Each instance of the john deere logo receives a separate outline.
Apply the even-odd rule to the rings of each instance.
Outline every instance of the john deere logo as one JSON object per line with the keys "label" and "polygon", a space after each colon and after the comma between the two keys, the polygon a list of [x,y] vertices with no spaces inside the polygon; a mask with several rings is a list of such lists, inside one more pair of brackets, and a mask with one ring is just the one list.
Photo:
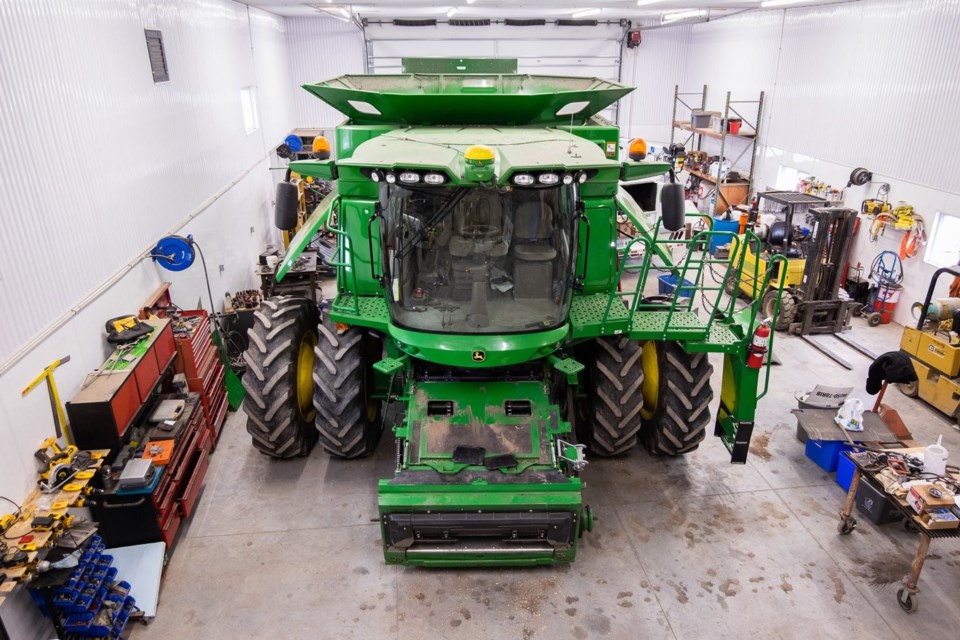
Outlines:
{"label": "john deere logo", "polygon": [[472,358],[474,362],[483,362],[485,359],[485,352],[478,350],[472,352]]}

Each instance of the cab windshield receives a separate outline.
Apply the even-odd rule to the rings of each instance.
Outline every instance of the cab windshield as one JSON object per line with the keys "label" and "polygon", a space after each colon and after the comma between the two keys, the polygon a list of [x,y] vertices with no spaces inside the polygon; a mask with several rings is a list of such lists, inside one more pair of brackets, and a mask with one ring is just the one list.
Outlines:
{"label": "cab windshield", "polygon": [[392,317],[399,326],[422,331],[453,333],[509,333],[538,331],[564,323],[570,304],[574,264],[575,211],[573,186],[563,185],[546,188],[475,187],[414,187],[382,183],[381,193],[383,261]]}

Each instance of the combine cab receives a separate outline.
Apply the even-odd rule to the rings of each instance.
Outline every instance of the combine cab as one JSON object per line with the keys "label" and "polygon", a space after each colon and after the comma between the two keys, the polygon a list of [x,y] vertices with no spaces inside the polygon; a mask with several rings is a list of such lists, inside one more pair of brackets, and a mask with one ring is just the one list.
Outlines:
{"label": "combine cab", "polygon": [[[592,514],[583,501],[580,473],[589,458],[623,455],[639,442],[654,455],[680,455],[698,448],[711,421],[710,352],[723,354],[723,388],[714,430],[739,464],[745,461],[754,419],[762,357],[748,350],[758,323],[755,305],[733,314],[733,300],[722,303],[722,285],[704,277],[711,271],[729,276],[742,239],[730,233],[731,259],[719,262],[696,249],[716,233],[708,230],[687,241],[686,259],[675,265],[659,227],[682,227],[675,186],[664,188],[663,219],[652,226],[619,181],[669,174],[668,163],[621,161],[618,128],[595,115],[631,90],[599,79],[490,74],[410,75],[345,76],[304,88],[349,116],[336,130],[335,159],[292,162],[296,174],[336,182],[336,189],[317,207],[291,242],[277,275],[280,280],[319,230],[336,235],[337,294],[325,317],[311,300],[286,297],[265,300],[249,338],[246,409],[254,447],[280,459],[308,454],[317,441],[333,456],[355,458],[370,455],[385,432],[396,452],[396,472],[379,483],[379,513],[386,562],[433,566],[554,564],[574,561],[579,537],[592,528]],[[641,233],[618,251],[617,216],[627,216]],[[649,295],[659,273],[684,284],[669,296]],[[385,424],[385,404],[400,403],[396,424]]]}

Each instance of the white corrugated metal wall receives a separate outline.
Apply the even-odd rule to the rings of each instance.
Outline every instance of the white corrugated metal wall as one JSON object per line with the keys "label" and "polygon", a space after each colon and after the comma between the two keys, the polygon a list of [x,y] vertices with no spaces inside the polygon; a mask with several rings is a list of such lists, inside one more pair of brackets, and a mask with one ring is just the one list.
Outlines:
{"label": "white corrugated metal wall", "polygon": [[[105,356],[103,322],[110,317],[131,312],[164,280],[173,281],[176,300],[189,307],[206,294],[199,265],[179,274],[164,273],[148,261],[125,267],[160,237],[197,213],[180,233],[192,233],[205,251],[215,298],[224,292],[255,285],[251,264],[272,232],[273,181],[266,152],[291,128],[290,91],[284,18],[226,0],[101,0],[95,3],[66,0],[37,0],[33,2],[0,3],[0,205],[5,231],[0,238],[0,290],[3,318],[0,351],[0,494],[22,498],[34,481],[33,449],[53,430],[49,404],[42,387],[23,400],[19,391],[49,363],[66,354],[73,360],[56,371],[62,396],[68,400]],[[162,30],[171,81],[153,84],[143,29]],[[247,135],[241,114],[240,89],[259,86],[260,129]]]}
{"label": "white corrugated metal wall", "polygon": [[[621,101],[620,114],[621,138],[627,140],[640,136],[658,144],[669,140],[674,86],[683,76],[686,65],[694,63],[687,55],[691,26],[687,25],[673,28],[643,31],[641,45],[633,49],[623,49],[623,83],[635,87],[634,91]],[[681,91],[700,90],[692,86],[681,87]]]}
{"label": "white corrugated metal wall", "polygon": [[295,127],[329,129],[344,121],[343,115],[300,87],[304,84],[317,82],[345,74],[364,73],[365,45],[362,32],[352,24],[336,19],[318,16],[314,17],[287,19],[287,42],[292,80],[296,86],[293,96]]}
{"label": "white corrugated metal wall", "polygon": [[[933,0],[875,0],[785,12],[784,26],[775,118],[767,142],[772,146],[800,152],[843,165],[869,164],[877,172],[952,192],[960,192],[954,161],[956,144],[949,144],[960,99],[960,49],[956,45],[956,34],[960,26],[960,2]],[[811,132],[805,123],[816,123],[816,130]]]}
{"label": "white corrugated metal wall", "polygon": [[[956,180],[951,155],[960,142],[960,131],[951,125],[960,99],[960,51],[952,40],[960,24],[960,2],[935,0],[866,0],[807,8],[750,12],[712,22],[646,32],[636,55],[634,82],[642,88],[651,75],[661,79],[653,91],[667,98],[643,106],[652,124],[634,120],[631,132],[662,143],[668,137],[673,85],[679,83],[682,90],[693,91],[709,85],[707,107],[720,110],[726,91],[747,100],[763,90],[768,92],[757,177],[757,187],[774,186],[780,166],[791,167],[843,187],[852,168],[865,165],[875,172],[875,180],[892,184],[892,199],[908,201],[931,223],[938,210],[960,215],[960,183]],[[907,262],[904,297],[910,302],[922,297],[934,268],[917,258]],[[903,233],[892,232],[873,245],[861,231],[853,248],[853,261],[868,264],[881,249],[897,249]],[[858,209],[862,200],[875,194],[878,184],[847,190],[846,205]],[[900,304],[895,317],[900,323],[910,321],[909,304]]]}

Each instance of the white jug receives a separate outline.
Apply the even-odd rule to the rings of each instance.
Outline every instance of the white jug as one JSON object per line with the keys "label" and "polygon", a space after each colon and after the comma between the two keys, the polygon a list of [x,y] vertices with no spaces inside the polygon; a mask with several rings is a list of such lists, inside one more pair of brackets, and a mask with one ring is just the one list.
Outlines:
{"label": "white jug", "polygon": [[861,400],[857,398],[848,398],[841,407],[835,417],[835,422],[845,430],[859,432],[863,431],[863,404]]}
{"label": "white jug", "polygon": [[938,439],[937,443],[926,447],[924,457],[923,468],[923,472],[942,476],[946,474],[946,464],[948,457],[948,452],[946,448],[942,446],[942,434]]}

